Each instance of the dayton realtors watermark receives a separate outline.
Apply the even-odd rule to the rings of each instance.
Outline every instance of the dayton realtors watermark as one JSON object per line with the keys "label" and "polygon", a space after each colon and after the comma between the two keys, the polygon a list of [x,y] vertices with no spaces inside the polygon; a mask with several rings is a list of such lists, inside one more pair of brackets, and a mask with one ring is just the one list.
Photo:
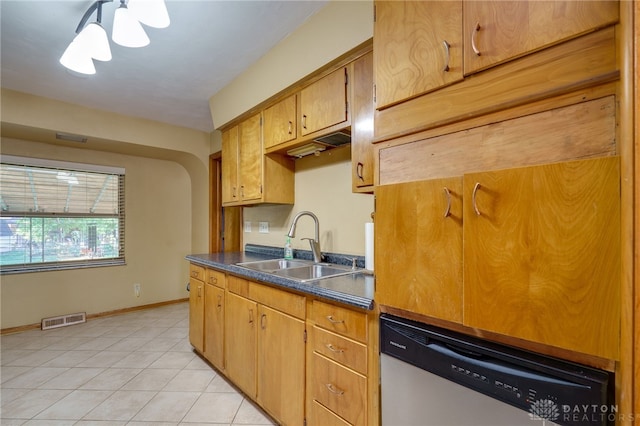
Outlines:
{"label": "dayton realtors watermark", "polygon": [[564,423],[575,423],[579,424],[590,423],[605,423],[621,421],[626,421],[633,422],[640,419],[640,415],[631,413],[629,414],[619,413],[617,405],[599,405],[595,404],[589,405],[559,405],[554,401],[547,399],[542,399],[532,403],[530,409],[530,417],[535,420],[560,421]]}

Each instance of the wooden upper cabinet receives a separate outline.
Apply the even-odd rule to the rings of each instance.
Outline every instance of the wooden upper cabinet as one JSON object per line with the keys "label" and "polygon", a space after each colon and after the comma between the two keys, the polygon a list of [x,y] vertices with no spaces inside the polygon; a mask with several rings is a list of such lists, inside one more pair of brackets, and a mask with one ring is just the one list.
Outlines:
{"label": "wooden upper cabinet", "polygon": [[376,301],[380,304],[459,323],[462,321],[462,177],[378,186],[376,190],[376,212],[375,216],[376,230]]}
{"label": "wooden upper cabinet", "polygon": [[619,6],[617,1],[519,1],[466,1],[463,6],[464,58],[464,74],[469,74],[526,54],[576,36],[617,22],[619,17]]}
{"label": "wooden upper cabinet", "polygon": [[352,187],[352,192],[371,192],[374,184],[374,172],[375,164],[374,149],[372,144],[374,128],[374,111],[372,86],[373,82],[373,53],[370,52],[355,61],[352,80],[353,88],[351,139]]}
{"label": "wooden upper cabinet", "polygon": [[380,109],[417,96],[462,79],[462,1],[375,1],[374,49],[376,96],[376,107]]}
{"label": "wooden upper cabinet", "polygon": [[222,132],[222,200],[223,206],[247,205],[263,203],[293,204],[294,198],[294,163],[292,159],[277,154],[265,155],[262,146],[262,136],[261,113],[257,113],[236,125]]}
{"label": "wooden upper cabinet", "polygon": [[234,126],[222,132],[222,203],[228,204],[236,202],[240,200],[239,193],[238,170],[239,160],[238,126]]}
{"label": "wooden upper cabinet", "polygon": [[348,125],[348,76],[347,67],[341,67],[315,82],[300,91],[301,117],[301,124],[300,133],[303,136],[340,124]]}
{"label": "wooden upper cabinet", "polygon": [[[621,257],[620,214],[620,174],[618,156],[515,169],[464,175],[465,206],[464,211],[464,325],[609,359],[619,359]],[[380,264],[376,263],[377,274]]]}
{"label": "wooden upper cabinet", "polygon": [[261,134],[261,114],[258,113],[239,124],[239,158],[240,193],[242,200],[260,199],[262,191],[262,158],[263,154]]}
{"label": "wooden upper cabinet", "polygon": [[266,149],[296,139],[297,134],[296,101],[296,96],[295,94],[265,109],[263,113],[264,124],[263,128],[264,148]]}

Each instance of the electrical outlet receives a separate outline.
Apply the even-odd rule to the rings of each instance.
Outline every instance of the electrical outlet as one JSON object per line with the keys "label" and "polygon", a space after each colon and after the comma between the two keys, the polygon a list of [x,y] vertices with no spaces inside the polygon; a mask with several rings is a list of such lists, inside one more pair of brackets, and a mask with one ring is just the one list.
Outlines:
{"label": "electrical outlet", "polygon": [[269,222],[259,222],[259,233],[269,233]]}
{"label": "electrical outlet", "polygon": [[244,224],[244,232],[250,233],[251,231],[251,222],[249,221],[245,221]]}
{"label": "electrical outlet", "polygon": [[141,287],[142,286],[138,283],[135,283],[134,286],[134,291],[135,297],[140,297]]}

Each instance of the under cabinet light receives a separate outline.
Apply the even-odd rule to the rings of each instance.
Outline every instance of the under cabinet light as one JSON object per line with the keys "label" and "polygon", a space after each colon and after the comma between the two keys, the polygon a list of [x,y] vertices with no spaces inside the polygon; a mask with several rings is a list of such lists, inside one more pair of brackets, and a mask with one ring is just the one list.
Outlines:
{"label": "under cabinet light", "polygon": [[318,143],[313,142],[296,148],[291,149],[287,151],[287,155],[299,158],[312,154],[317,155],[322,151],[326,150],[326,146]]}

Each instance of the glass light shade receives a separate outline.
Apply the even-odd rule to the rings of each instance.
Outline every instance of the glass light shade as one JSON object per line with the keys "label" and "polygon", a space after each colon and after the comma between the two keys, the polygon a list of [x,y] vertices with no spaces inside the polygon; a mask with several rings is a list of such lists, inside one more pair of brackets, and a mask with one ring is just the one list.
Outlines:
{"label": "glass light shade", "polygon": [[110,61],[112,57],[107,34],[104,28],[98,22],[92,22],[85,27],[76,37],[75,41],[82,44],[87,49],[87,53],[94,59],[102,61]]}
{"label": "glass light shade", "polygon": [[129,0],[127,6],[131,13],[143,24],[156,28],[165,28],[169,26],[170,20],[164,0]]}
{"label": "glass light shade", "polygon": [[78,42],[76,37],[67,48],[60,59],[60,63],[67,68],[73,71],[84,74],[95,74],[96,70],[90,55],[83,44]]}
{"label": "glass light shade", "polygon": [[141,24],[131,13],[127,8],[126,5],[122,5],[116,10],[113,25],[112,40],[121,46],[134,48],[147,46],[150,42],[150,41]]}

